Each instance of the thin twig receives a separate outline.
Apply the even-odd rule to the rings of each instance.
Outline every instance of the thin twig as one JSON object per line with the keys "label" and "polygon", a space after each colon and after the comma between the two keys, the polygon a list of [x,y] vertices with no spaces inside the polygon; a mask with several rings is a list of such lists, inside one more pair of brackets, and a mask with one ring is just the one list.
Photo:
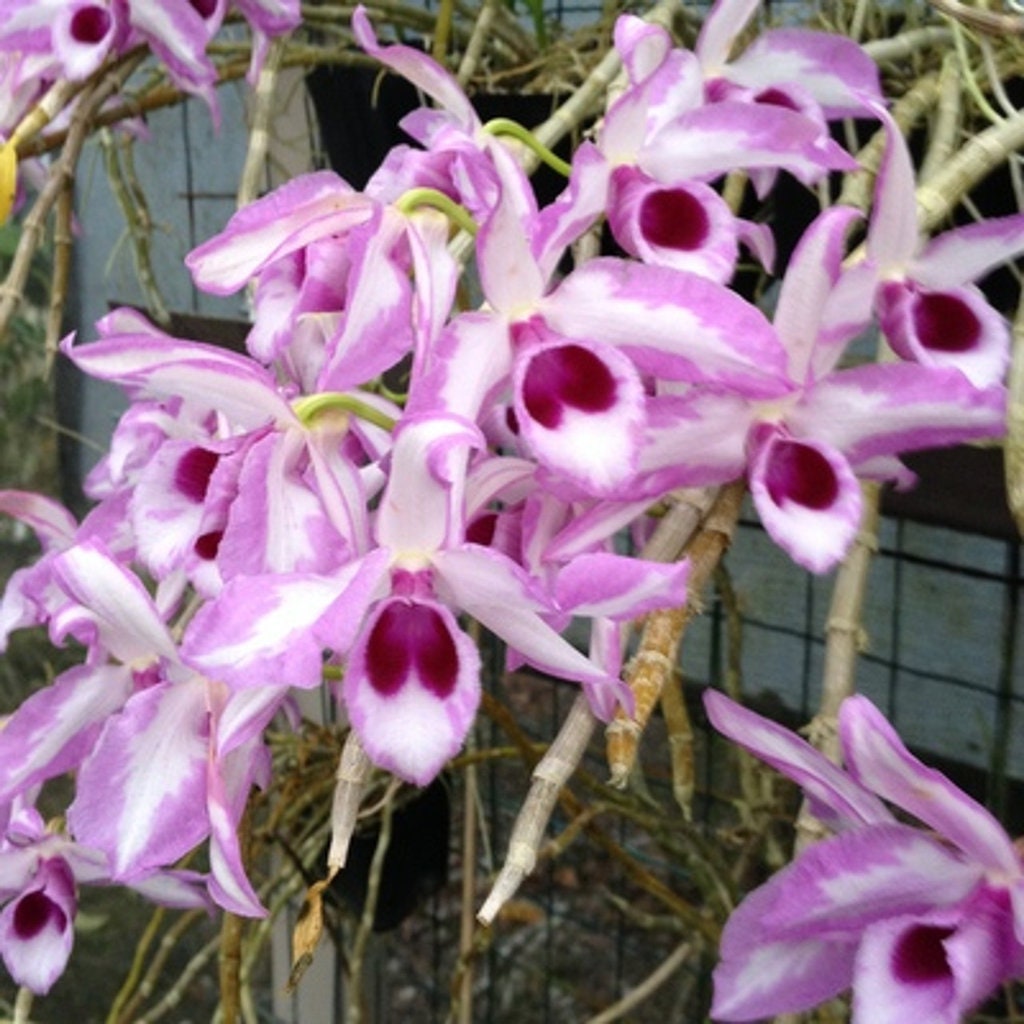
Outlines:
{"label": "thin twig", "polygon": [[608,1024],[621,1019],[632,1010],[646,1000],[678,970],[689,957],[692,949],[692,944],[688,939],[674,949],[653,972],[616,1002],[588,1020],[586,1024]]}

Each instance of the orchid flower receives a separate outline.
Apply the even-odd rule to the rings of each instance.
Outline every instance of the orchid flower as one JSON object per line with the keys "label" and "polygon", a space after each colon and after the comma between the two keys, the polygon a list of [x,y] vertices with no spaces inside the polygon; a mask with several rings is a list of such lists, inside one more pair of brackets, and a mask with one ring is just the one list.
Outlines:
{"label": "orchid flower", "polygon": [[[740,904],[728,921],[721,941],[721,962],[715,972],[714,1020],[747,1021],[807,1009],[853,987],[853,1024],[896,1024],[910,1016],[938,1024],[956,1024],[1000,984],[1024,973],[1024,867],[1012,841],[988,811],[935,770],[917,761],[874,705],[861,695],[845,699],[839,711],[839,729],[845,772],[795,735],[710,690],[704,704],[717,730],[798,783],[810,798],[814,812],[839,833],[812,845]],[[900,823],[885,805],[889,802],[919,821],[924,828]]]}
{"label": "orchid flower", "polygon": [[[905,470],[893,459],[898,453],[1001,434],[1005,425],[1006,396],[1001,386],[978,388],[953,367],[882,363],[845,369],[836,367],[858,315],[847,302],[828,304],[840,275],[844,236],[856,212],[836,206],[819,216],[800,241],[783,281],[773,324],[788,358],[789,391],[780,397],[762,401],[721,394],[664,395],[652,402],[651,430],[630,495],[663,493],[672,486],[700,486],[735,478],[746,466],[753,501],[770,536],[800,564],[814,572],[825,572],[843,558],[859,527],[861,504],[858,476],[904,479]],[[682,463],[671,454],[680,450],[693,453]]]}
{"label": "orchid flower", "polygon": [[250,916],[264,913],[241,868],[236,826],[252,783],[265,778],[267,763],[260,733],[281,702],[281,692],[262,688],[239,696],[185,668],[158,609],[135,576],[110,557],[98,541],[75,545],[57,556],[52,569],[66,601],[51,617],[51,633],[57,642],[70,633],[91,650],[87,664],[67,670],[52,684],[31,695],[8,720],[0,735],[0,800],[11,800],[44,780],[77,769],[76,796],[68,811],[68,823],[77,840],[107,856],[112,878],[131,882],[173,862],[209,836],[211,840],[210,893],[221,906]]}
{"label": "orchid flower", "polygon": [[[781,105],[808,113],[808,98],[829,119],[864,115],[870,103],[882,99],[877,65],[858,44],[837,34],[794,28],[770,28],[764,31],[739,55],[731,58],[732,48],[761,6],[760,0],[716,0],[705,18],[694,49],[709,91],[718,97],[736,95],[737,88],[745,91],[755,103]],[[721,88],[726,83],[733,88]]]}
{"label": "orchid flower", "polygon": [[930,366],[958,368],[979,387],[1002,381],[1010,360],[1010,333],[1005,318],[991,307],[980,290],[972,284],[991,269],[1024,253],[1024,215],[1017,214],[954,229],[926,241],[919,232],[914,169],[905,139],[891,116],[880,107],[875,110],[885,126],[887,142],[876,182],[875,204],[867,240],[867,258],[843,289],[851,295],[860,289],[870,292],[881,329],[894,352],[902,358]]}
{"label": "orchid flower", "polygon": [[612,105],[604,119],[598,143],[609,167],[608,220],[613,234],[626,251],[646,261],[693,271],[724,283],[733,275],[740,240],[753,250],[764,265],[771,265],[773,250],[770,230],[735,217],[721,197],[707,182],[737,168],[767,172],[783,167],[810,184],[829,169],[849,169],[854,163],[829,137],[821,122],[792,107],[756,105],[740,100],[706,104],[700,65],[695,54],[673,48],[667,31],[627,15],[617,20],[614,39],[632,84]]}
{"label": "orchid flower", "polygon": [[[410,395],[409,410],[444,409],[475,420],[483,407],[510,393],[515,430],[526,453],[542,464],[547,482],[573,497],[610,495],[626,487],[635,476],[648,414],[643,377],[705,383],[745,394],[778,395],[781,390],[778,371],[783,355],[761,313],[730,291],[694,273],[611,258],[596,259],[570,273],[552,289],[549,284],[565,241],[578,224],[571,200],[559,212],[558,227],[541,218],[523,218],[518,211],[515,186],[503,195],[477,237],[477,260],[488,311],[456,315],[441,334],[434,360]],[[582,185],[575,202],[585,209],[588,189]],[[500,171],[514,180],[517,172],[495,159]]]}
{"label": "orchid flower", "polygon": [[[154,330],[136,315],[121,310],[101,325],[102,340],[78,348],[65,341],[64,350],[84,371],[142,394],[176,402],[181,425],[151,449],[146,465],[133,477],[132,518],[142,559],[159,579],[180,567],[208,594],[234,574],[274,570],[327,570],[366,548],[370,540],[365,501],[382,482],[374,464],[386,448],[382,430],[358,424],[343,413],[332,416],[347,400],[342,397],[297,399],[299,412],[283,395],[270,372],[247,358],[203,344],[178,340]],[[352,400],[385,416],[395,407],[366,395]],[[212,417],[219,426],[217,434],[194,428]],[[214,580],[203,567],[215,560],[218,572]],[[354,449],[347,447],[350,433],[360,437]],[[147,424],[146,445],[151,444],[151,427]]]}
{"label": "orchid flower", "polygon": [[11,0],[0,15],[0,48],[14,52],[52,55],[56,67],[52,77],[65,76],[73,80],[81,80],[92,74],[110,54],[118,52],[129,31],[121,5],[101,0]]}
{"label": "orchid flower", "polygon": [[[35,808],[27,801],[19,799],[5,807],[6,822],[0,842],[0,902],[5,904],[0,912],[0,955],[12,978],[38,995],[45,995],[64,971],[73,947],[78,885],[83,884],[110,884],[112,880],[104,855],[47,829]],[[162,905],[184,908],[201,908],[207,906],[195,873],[183,871],[162,871],[149,874],[129,885]]]}

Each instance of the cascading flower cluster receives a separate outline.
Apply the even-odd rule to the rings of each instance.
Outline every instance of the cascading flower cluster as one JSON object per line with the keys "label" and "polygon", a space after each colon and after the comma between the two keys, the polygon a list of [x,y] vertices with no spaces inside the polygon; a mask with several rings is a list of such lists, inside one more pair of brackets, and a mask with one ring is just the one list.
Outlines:
{"label": "cascading flower cluster", "polygon": [[[873,63],[851,42],[815,32],[774,30],[729,64],[728,52],[757,4],[725,0],[710,12],[694,52],[676,48],[666,30],[623,15],[614,30],[627,81],[593,136],[575,150],[564,194],[541,208],[503,126],[484,125],[451,75],[415,48],[379,43],[364,11],[352,20],[359,45],[434,101],[402,122],[417,145],[394,148],[362,192],[329,171],[304,175],[246,207],[186,260],[197,286],[220,295],[252,286],[254,320],[244,356],[161,333],[136,312],[118,309],[98,324],[99,340],[61,347],[82,371],[125,387],[132,401],[88,487],[97,504],[81,524],[48,498],[0,491],[0,509],[35,529],[44,554],[12,579],[0,605],[0,649],[13,629],[46,624],[55,643],[76,639],[86,658],[16,709],[0,732],[0,803],[7,822],[0,859],[23,867],[6,873],[0,952],[17,981],[45,992],[68,959],[75,880],[123,882],[180,904],[206,898],[237,914],[264,914],[241,859],[236,829],[252,786],[265,784],[270,761],[262,733],[296,691],[328,685],[372,761],[412,784],[425,785],[462,746],[480,701],[480,654],[459,619],[465,613],[506,642],[511,660],[581,684],[596,715],[606,721],[631,698],[620,678],[626,620],[686,601],[687,564],[651,564],[616,552],[616,536],[627,525],[643,529],[656,502],[678,487],[724,483],[744,474],[768,533],[802,565],[823,572],[840,561],[858,526],[861,478],[905,480],[900,452],[1002,433],[1008,329],[967,282],[1024,248],[1024,216],[953,232],[922,247],[905,211],[915,208],[908,156],[883,107]],[[880,117],[890,132],[863,264],[843,266],[854,210],[829,208],[809,227],[783,276],[773,321],[729,287],[742,247],[770,269],[772,231],[733,215],[715,185],[737,168],[765,195],[781,169],[810,184],[856,163],[828,134],[832,117]],[[223,17],[223,5],[130,3],[53,5],[97,46],[153,31],[166,43],[171,71],[199,90],[208,83],[190,24]],[[13,3],[0,22],[0,38],[80,71],[87,58],[59,35],[44,47],[39,4]],[[63,834],[44,835],[32,804],[45,781],[71,771],[77,779]],[[841,361],[848,342],[877,321],[902,361],[848,368]],[[605,221],[622,252],[562,270],[568,248]],[[478,308],[467,308],[450,242],[454,226],[472,235]],[[235,2],[267,34],[293,12],[287,4]],[[201,878],[172,873],[171,864],[208,842],[210,871]],[[586,654],[562,636],[571,617],[592,623]],[[179,35],[157,33],[157,11]]]}

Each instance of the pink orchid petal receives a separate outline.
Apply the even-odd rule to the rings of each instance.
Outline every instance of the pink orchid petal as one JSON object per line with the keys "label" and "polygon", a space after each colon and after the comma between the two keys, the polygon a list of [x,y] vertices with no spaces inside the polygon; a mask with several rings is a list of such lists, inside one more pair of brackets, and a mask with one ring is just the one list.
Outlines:
{"label": "pink orchid petal", "polygon": [[882,456],[1001,435],[1005,431],[1006,396],[1002,387],[976,388],[956,369],[908,364],[867,365],[838,372],[819,382],[787,416],[787,422],[795,434],[814,436],[842,451],[855,467]]}
{"label": "pink orchid petal", "polygon": [[708,77],[718,73],[728,60],[735,40],[741,34],[760,6],[760,0],[717,0],[711,7],[706,16],[694,48]]}
{"label": "pink orchid petal", "polygon": [[783,390],[784,353],[772,328],[757,309],[726,288],[697,275],[664,267],[655,267],[612,258],[600,258],[588,262],[568,276],[538,307],[548,327],[568,337],[621,346],[641,370],[667,379],[721,383],[751,395],[773,395]]}
{"label": "pink orchid petal", "polygon": [[867,241],[867,252],[869,260],[884,271],[890,268],[901,268],[911,259],[919,247],[920,237],[918,223],[914,165],[905,140],[898,126],[882,105],[878,104],[874,112],[881,120],[886,132],[886,144],[876,180],[875,199]]}
{"label": "pink orchid petal", "polygon": [[991,219],[951,230],[937,236],[927,243],[913,261],[908,271],[915,281],[929,289],[941,289],[950,288],[978,280],[994,268],[1017,258],[1024,250],[1024,215],[1017,215]]}
{"label": "pink orchid petal", "polygon": [[508,324],[503,317],[488,312],[460,313],[445,328],[429,356],[421,376],[413,378],[407,409],[410,414],[441,411],[473,421],[477,420],[489,397],[506,380],[512,365],[512,347]]}
{"label": "pink orchid petal", "polygon": [[[210,892],[217,905],[232,913],[247,917],[264,918],[267,913],[246,874],[239,842],[238,829],[239,821],[251,784],[253,752],[244,748],[235,751],[235,756],[219,763],[211,757],[208,764],[207,781],[207,808],[211,830],[209,847],[210,865]],[[231,790],[241,797],[241,801],[231,799]],[[229,777],[229,784],[225,783],[224,775]],[[242,807],[231,807],[240,802]]]}
{"label": "pink orchid petal", "polygon": [[650,498],[645,497],[638,501],[596,501],[575,514],[550,540],[543,549],[542,561],[555,564],[567,562],[584,552],[589,551],[635,521],[651,504]]}
{"label": "pink orchid petal", "polygon": [[392,468],[387,489],[382,497],[377,519],[377,538],[379,543],[396,551],[410,551],[426,554],[462,540],[465,474],[470,447],[483,446],[481,435],[471,423],[454,416],[425,416],[417,418],[406,418],[397,436],[392,455]]}
{"label": "pink orchid petal", "polygon": [[860,526],[862,499],[861,488],[846,458],[833,446],[821,441],[812,442],[792,439],[773,429],[757,442],[750,462],[749,481],[751,495],[762,522],[772,539],[798,563],[812,572],[821,573],[835,567],[844,557]]}
{"label": "pink orchid petal", "polygon": [[539,341],[516,358],[513,375],[514,407],[520,434],[543,467],[587,495],[602,496],[616,491],[630,480],[637,466],[646,417],[643,384],[633,363],[621,352],[593,340],[586,346],[542,332]]}
{"label": "pink orchid petal", "polygon": [[[793,1013],[808,1009],[839,994],[851,985],[856,939],[806,939],[765,943],[737,958],[724,957],[713,971],[714,996],[710,1017],[715,1021],[730,1022],[759,1021],[777,1014]],[[742,905],[729,920],[742,921]]]}
{"label": "pink orchid petal", "polygon": [[850,207],[832,207],[819,216],[805,232],[793,254],[782,283],[773,322],[789,356],[789,374],[792,380],[802,383],[808,380],[813,366],[822,359],[814,360],[814,350],[819,341],[822,316],[829,296],[839,277],[847,232],[859,213]]}
{"label": "pink orchid petal", "polygon": [[[175,82],[186,88],[209,86],[216,80],[216,70],[204,51],[218,25],[206,23],[194,5],[188,0],[132,0],[129,11],[131,25],[145,37],[153,51],[167,66]],[[221,3],[215,6],[222,12],[225,5]]]}
{"label": "pink orchid petal", "polygon": [[920,915],[957,902],[973,890],[984,875],[981,866],[965,861],[958,853],[922,831],[901,824],[889,823],[856,828],[810,845],[794,860],[748,897],[738,920],[730,923],[722,939],[722,956],[735,957],[758,947],[763,942],[783,939],[856,938],[874,922],[904,915]]}
{"label": "pink orchid petal", "polygon": [[550,280],[566,248],[593,226],[605,211],[608,191],[609,167],[602,153],[591,142],[584,142],[574,152],[569,183],[562,195],[539,212],[532,240],[532,246],[542,279]]}
{"label": "pink orchid petal", "polygon": [[451,312],[458,283],[460,269],[448,249],[449,223],[446,217],[438,212],[425,209],[417,212],[409,218],[407,236],[412,261],[415,286],[413,299],[414,309],[413,323],[416,334],[412,374],[414,378],[422,372],[430,351],[435,344]]}
{"label": "pink orchid petal", "polygon": [[221,454],[213,448],[202,447],[185,440],[171,440],[162,446],[142,469],[132,493],[129,506],[133,530],[137,539],[138,560],[159,580],[183,565],[197,538],[204,514],[204,501],[212,473],[216,468]]}
{"label": "pink orchid petal", "polygon": [[975,861],[993,870],[1020,875],[1020,862],[1008,836],[990,812],[957,787],[940,772],[924,765],[909,752],[893,728],[867,698],[857,695],[846,700],[840,709],[839,726],[845,761],[852,776],[880,796],[905,810],[949,840]]}
{"label": "pink orchid petal", "polygon": [[125,663],[152,659],[158,655],[176,661],[176,647],[166,625],[139,579],[112,558],[107,550],[98,541],[88,541],[71,548],[56,557],[52,564],[54,577],[67,595],[81,607],[81,621],[108,651]]}
{"label": "pink orchid petal", "polygon": [[694,272],[724,284],[732,277],[738,256],[738,232],[736,219],[720,195],[702,181],[666,186],[655,181],[636,168],[619,166],[612,174],[610,199],[607,214],[612,233],[624,250],[648,263],[652,263]]}
{"label": "pink orchid petal", "polygon": [[867,105],[864,97],[882,97],[877,64],[858,44],[839,35],[797,28],[777,28],[760,33],[738,59],[728,66],[727,77],[743,86],[761,88],[794,83],[811,94],[829,118],[864,116]]}
{"label": "pink orchid petal", "polygon": [[927,291],[915,288],[903,282],[883,282],[877,294],[876,305],[880,327],[896,354],[903,358],[931,366],[953,367],[962,371],[975,386],[981,387],[1002,382],[1010,362],[1010,329],[1004,318],[991,307],[980,290],[972,286],[962,286],[939,291]]}
{"label": "pink orchid petal", "polygon": [[645,144],[674,119],[703,104],[703,80],[695,54],[679,49],[671,49],[650,73],[632,85],[616,98],[605,115],[600,131],[598,146],[611,166],[635,163]]}
{"label": "pink orchid petal", "polygon": [[343,682],[343,696],[353,726],[372,761],[409,782],[422,786],[432,781],[463,744],[480,700],[480,657],[475,643],[460,630],[452,613],[440,604],[397,599],[382,602],[368,619],[362,636],[350,654]]}
{"label": "pink orchid petal", "polygon": [[38,871],[29,888],[6,906],[0,914],[0,948],[5,966],[16,983],[29,989],[37,995],[45,995],[62,974],[70,956],[74,938],[73,922],[77,909],[74,879],[66,863],[60,857],[41,861]]}
{"label": "pink orchid petal", "polygon": [[[201,883],[204,879],[196,871],[172,870],[153,872],[145,877],[125,882],[126,886],[150,900],[161,905],[177,909],[196,909],[211,910],[210,902]],[[84,880],[76,867],[76,877],[80,880]]]}
{"label": "pink orchid petal", "polygon": [[31,528],[39,540],[44,551],[61,550],[69,546],[73,542],[78,525],[73,515],[60,503],[39,494],[14,490],[0,490],[0,513],[13,517]]}
{"label": "pink orchid petal", "polygon": [[159,339],[147,334],[128,334],[74,347],[64,344],[61,349],[84,373],[164,398],[181,396],[200,407],[222,413],[232,423],[246,430],[274,420],[293,421],[294,417],[287,403],[278,395],[273,375],[251,360],[211,345],[174,339],[166,335]]}
{"label": "pink orchid petal", "polygon": [[434,100],[455,119],[456,123],[468,134],[474,133],[480,122],[470,102],[454,77],[447,71],[425,54],[405,45],[380,46],[364,7],[359,5],[352,16],[352,30],[357,42],[363,50],[400,75]]}
{"label": "pink orchid petal", "polygon": [[528,576],[517,566],[493,550],[468,545],[463,548],[439,552],[434,558],[434,566],[440,578],[439,584],[451,594],[452,603],[464,609],[538,668],[551,674],[576,681],[603,683],[607,676],[585,656],[574,648],[540,617],[540,613],[550,613],[551,609],[534,594]]}
{"label": "pink orchid petal", "polygon": [[[637,480],[630,485],[624,497],[659,497],[674,488],[684,486],[706,486],[724,483],[741,477],[747,463],[746,448],[747,435],[757,413],[750,401],[735,395],[694,393],[687,395],[665,395],[648,402],[648,428],[641,454]],[[687,452],[686,458],[680,458],[680,452]]]}
{"label": "pink orchid petal", "polygon": [[195,677],[185,682],[160,684],[135,693],[121,713],[108,721],[91,756],[79,771],[76,796],[67,813],[70,828],[81,842],[107,853],[114,879],[129,879],[174,862],[207,836],[210,823],[201,808],[205,807],[209,722],[205,681]]}
{"label": "pink orchid petal", "polygon": [[329,520],[323,505],[304,477],[305,438],[298,430],[267,434],[248,448],[237,484],[237,495],[232,504],[217,552],[217,560],[225,579],[240,575],[256,576],[265,573],[329,573],[350,556],[349,544]]}
{"label": "pink orchid petal", "polygon": [[631,83],[636,84],[650,76],[664,61],[673,47],[672,38],[663,26],[646,22],[638,16],[626,13],[616,19],[613,31],[614,44],[621,57]]}
{"label": "pink orchid petal", "polygon": [[795,733],[746,708],[718,692],[708,689],[704,695],[704,705],[710,720],[718,731],[799,785],[813,805],[815,815],[831,828],[887,823],[893,820],[892,815],[879,799]]}
{"label": "pink orchid petal", "polygon": [[519,203],[516,176],[523,173],[517,166],[502,177],[499,199],[476,237],[477,262],[481,286],[490,306],[502,313],[528,308],[538,300],[544,291],[545,281],[527,233],[527,221],[530,211],[524,211]]}
{"label": "pink orchid petal", "polygon": [[399,361],[414,346],[411,322],[412,292],[407,270],[394,259],[394,249],[405,232],[405,219],[397,215],[384,215],[377,224],[354,230],[350,239],[352,266],[346,290],[347,302],[341,330],[328,344],[327,357],[317,385],[319,391],[345,391],[376,377]]}
{"label": "pink orchid petal", "polygon": [[787,108],[729,100],[701,107],[679,116],[664,127],[638,154],[637,163],[652,177],[667,184],[719,176],[739,167],[746,169],[765,168],[787,170],[804,183],[813,183],[829,170],[856,170],[856,161],[824,134],[812,119]]}
{"label": "pink orchid petal", "polygon": [[0,801],[6,802],[38,783],[76,768],[92,749],[103,723],[124,704],[132,691],[132,673],[127,667],[107,665],[103,666],[78,666],[65,671],[50,685],[32,694],[9,716],[0,732]]}
{"label": "pink orchid petal", "polygon": [[601,552],[580,555],[559,571],[555,584],[554,595],[556,603],[561,610],[589,617],[606,617],[616,621],[625,621],[656,610],[681,606],[687,602],[687,582],[690,567],[687,561],[671,564],[662,564]]}
{"label": "pink orchid petal", "polygon": [[322,619],[333,650],[343,653],[353,640],[363,614],[386,570],[387,552],[380,549],[329,576],[295,573],[259,578],[238,577],[228,583],[215,601],[202,606],[186,631],[181,647],[182,659],[205,674],[238,689],[267,686],[311,688],[321,683],[324,643],[314,632]]}
{"label": "pink orchid petal", "polygon": [[313,242],[347,232],[370,220],[378,204],[356,192],[334,172],[319,171],[297,177],[236,212],[221,233],[196,248],[186,256],[185,262],[197,286],[210,294],[227,295],[240,289],[262,269],[275,261],[298,251]]}

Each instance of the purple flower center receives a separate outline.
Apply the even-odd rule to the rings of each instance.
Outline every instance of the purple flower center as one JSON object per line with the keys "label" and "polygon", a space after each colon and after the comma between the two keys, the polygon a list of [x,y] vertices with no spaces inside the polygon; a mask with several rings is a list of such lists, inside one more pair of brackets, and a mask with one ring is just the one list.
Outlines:
{"label": "purple flower center", "polygon": [[220,457],[215,453],[205,449],[196,447],[191,449],[180,459],[174,474],[174,485],[179,492],[194,502],[199,503],[205,499],[211,476]]}
{"label": "purple flower center", "polygon": [[710,229],[709,219],[703,204],[689,192],[681,189],[662,189],[648,193],[643,199],[639,214],[639,226],[645,238],[653,245],[663,248],[690,251],[697,249],[706,244]]}
{"label": "purple flower center", "polygon": [[902,982],[915,984],[932,982],[951,976],[944,940],[954,931],[951,927],[923,926],[912,927],[901,936],[893,952],[892,959],[893,974]]}
{"label": "purple flower center", "polygon": [[202,18],[207,19],[215,12],[217,4],[216,0],[190,0],[192,6]]}
{"label": "purple flower center", "polygon": [[195,554],[200,558],[207,561],[212,561],[217,555],[221,541],[223,537],[223,531],[218,530],[208,532],[199,536],[195,541],[193,547]]}
{"label": "purple flower center", "polygon": [[465,533],[465,538],[467,542],[479,544],[483,546],[490,546],[493,540],[497,523],[497,515],[491,511],[478,516],[467,525]]}
{"label": "purple flower center", "polygon": [[530,416],[544,427],[554,430],[561,423],[564,409],[568,407],[591,413],[606,411],[614,405],[616,397],[616,381],[610,370],[599,358],[580,345],[570,344],[551,348],[540,352],[531,359],[523,384],[523,402]]}
{"label": "purple flower center", "polygon": [[763,104],[770,105],[798,112],[802,112],[791,96],[783,90],[775,87],[769,87],[759,92],[755,97],[755,102]]}
{"label": "purple flower center", "polygon": [[436,609],[426,605],[394,601],[385,608],[376,621],[368,639],[366,657],[368,679],[374,689],[383,696],[390,696],[398,692],[407,680],[411,671],[415,672],[422,684],[439,699],[446,699],[455,688],[458,672],[458,653],[446,623]]}
{"label": "purple flower center", "polygon": [[73,13],[69,30],[73,39],[77,42],[89,45],[99,43],[106,36],[110,29],[112,21],[111,16],[107,10],[98,6],[81,7]]}
{"label": "purple flower center", "polygon": [[913,308],[914,328],[921,343],[926,349],[948,352],[963,352],[975,347],[981,332],[981,325],[979,319],[966,303],[954,294],[935,292],[919,294]]}
{"label": "purple flower center", "polygon": [[772,451],[766,474],[766,484],[772,501],[778,506],[787,500],[811,509],[819,510],[830,507],[838,495],[839,486],[833,469],[826,458],[816,449],[797,442],[782,441],[776,444]]}
{"label": "purple flower center", "polygon": [[15,932],[19,939],[26,941],[35,937],[52,923],[59,931],[63,931],[67,924],[67,918],[64,912],[48,897],[41,891],[36,891],[26,895],[19,900],[15,908],[13,922]]}

